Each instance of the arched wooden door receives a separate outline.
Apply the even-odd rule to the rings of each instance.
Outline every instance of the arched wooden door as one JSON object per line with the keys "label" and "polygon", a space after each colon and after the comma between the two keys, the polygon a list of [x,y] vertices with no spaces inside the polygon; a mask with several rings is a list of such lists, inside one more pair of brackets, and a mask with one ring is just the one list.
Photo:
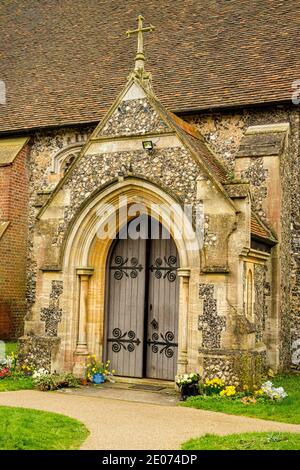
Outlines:
{"label": "arched wooden door", "polygon": [[107,288],[106,358],[111,360],[112,366],[116,371],[116,375],[132,377],[145,377],[169,380],[174,380],[177,364],[178,338],[178,311],[179,283],[177,272],[179,265],[179,259],[175,243],[171,237],[167,239],[144,240],[120,239],[116,241],[108,261],[108,272],[109,280]]}

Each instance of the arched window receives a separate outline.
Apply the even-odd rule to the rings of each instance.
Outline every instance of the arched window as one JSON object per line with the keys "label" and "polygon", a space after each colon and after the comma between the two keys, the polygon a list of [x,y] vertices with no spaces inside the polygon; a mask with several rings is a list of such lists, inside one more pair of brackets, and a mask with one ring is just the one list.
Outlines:
{"label": "arched window", "polygon": [[52,164],[51,173],[54,174],[59,175],[59,180],[63,176],[71,164],[79,153],[82,147],[83,143],[76,143],[65,148],[60,151],[53,157]]}
{"label": "arched window", "polygon": [[61,171],[62,175],[64,175],[75,159],[78,154],[78,153],[76,154],[72,153],[64,160],[61,166]]}

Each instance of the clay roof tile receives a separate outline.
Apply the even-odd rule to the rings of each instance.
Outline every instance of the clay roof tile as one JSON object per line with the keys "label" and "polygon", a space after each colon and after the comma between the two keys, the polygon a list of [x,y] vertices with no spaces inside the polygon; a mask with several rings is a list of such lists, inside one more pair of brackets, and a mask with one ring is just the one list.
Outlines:
{"label": "clay roof tile", "polygon": [[262,103],[291,102],[292,84],[297,79],[300,67],[299,36],[300,3],[293,0],[263,0],[257,3],[250,0],[229,1],[193,0],[165,0],[161,6],[156,0],[127,0],[120,5],[110,0],[67,0],[61,2],[37,2],[33,0],[20,0],[16,2],[6,1],[0,3],[0,84],[6,86],[6,103],[0,95],[0,132],[22,130],[33,128],[93,122],[98,122],[125,84],[128,74],[132,70],[136,47],[136,40],[126,40],[125,30],[135,26],[135,17],[142,12],[145,19],[156,27],[155,33],[147,35],[145,42],[147,58],[147,68],[153,75],[155,92],[158,98],[166,108],[178,112],[233,106],[242,106]]}

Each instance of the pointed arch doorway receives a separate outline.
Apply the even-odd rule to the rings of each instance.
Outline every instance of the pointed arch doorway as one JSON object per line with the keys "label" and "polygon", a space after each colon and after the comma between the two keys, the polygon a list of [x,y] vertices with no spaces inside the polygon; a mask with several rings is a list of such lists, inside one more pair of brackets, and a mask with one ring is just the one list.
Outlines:
{"label": "pointed arch doorway", "polygon": [[[143,377],[167,380],[174,380],[177,368],[178,342],[179,281],[177,273],[179,266],[179,258],[175,242],[165,228],[159,225],[159,229],[156,233],[156,238],[149,236],[136,239],[125,238],[122,230],[113,244],[108,257],[107,266],[105,341],[105,358],[111,360],[112,368],[116,370],[116,375],[131,377]],[[147,227],[152,226],[148,222]]]}

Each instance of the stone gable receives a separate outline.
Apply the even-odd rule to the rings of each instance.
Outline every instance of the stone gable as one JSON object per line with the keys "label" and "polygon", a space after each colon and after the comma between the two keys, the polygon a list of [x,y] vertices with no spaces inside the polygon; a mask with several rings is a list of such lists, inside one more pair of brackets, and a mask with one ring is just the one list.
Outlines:
{"label": "stone gable", "polygon": [[148,98],[142,98],[138,99],[126,100],[120,103],[110,118],[109,118],[100,134],[103,136],[113,136],[113,137],[126,135],[126,136],[150,133],[161,133],[168,130],[168,127],[151,105],[147,99]]}
{"label": "stone gable", "polygon": [[83,156],[65,184],[65,188],[69,191],[70,197],[69,202],[64,211],[64,218],[59,225],[56,234],[53,239],[53,244],[61,244],[66,229],[70,221],[75,217],[81,206],[91,195],[116,178],[131,172],[135,175],[148,179],[177,197],[184,203],[191,204],[197,202],[196,190],[198,181],[206,179],[200,167],[187,150],[179,146],[169,149],[163,149],[155,151],[149,155],[148,151],[118,152]]}

